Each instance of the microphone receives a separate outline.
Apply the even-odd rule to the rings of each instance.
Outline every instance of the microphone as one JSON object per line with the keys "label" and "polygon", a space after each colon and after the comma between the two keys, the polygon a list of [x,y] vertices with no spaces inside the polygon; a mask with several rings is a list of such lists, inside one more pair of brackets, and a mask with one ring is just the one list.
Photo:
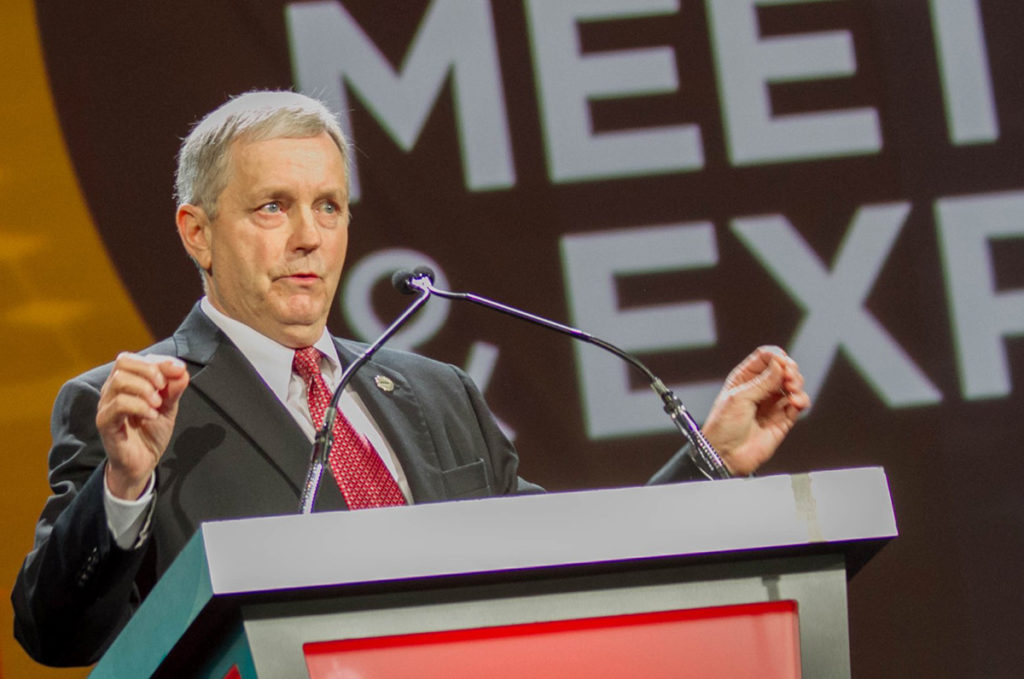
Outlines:
{"label": "microphone", "polygon": [[731,474],[718,453],[704,435],[696,421],[670,389],[639,360],[616,346],[584,331],[501,303],[472,293],[448,291],[433,287],[434,273],[429,267],[421,266],[411,272],[403,271],[397,272],[392,281],[401,292],[414,295],[418,290],[421,294],[433,295],[452,300],[464,300],[547,328],[601,348],[615,355],[643,373],[650,383],[651,387],[662,400],[664,410],[691,444],[690,457],[700,472],[710,480],[730,478]]}
{"label": "microphone", "polygon": [[[419,291],[419,295],[384,332],[344,369],[324,415],[323,425],[316,433],[299,508],[300,514],[310,514],[313,509],[334,437],[333,426],[337,416],[338,404],[345,387],[357,370],[407,322],[431,297],[427,291]],[[405,294],[416,294],[418,289],[400,285],[407,279],[411,279],[413,274],[405,271],[399,271],[392,278],[393,285]]]}
{"label": "microphone", "polygon": [[431,284],[435,281],[435,274],[431,268],[424,266],[419,266],[412,271],[404,270],[399,270],[394,273],[391,280],[392,284],[397,290],[403,294],[417,294],[422,290],[413,284],[413,281],[420,278],[427,278]]}

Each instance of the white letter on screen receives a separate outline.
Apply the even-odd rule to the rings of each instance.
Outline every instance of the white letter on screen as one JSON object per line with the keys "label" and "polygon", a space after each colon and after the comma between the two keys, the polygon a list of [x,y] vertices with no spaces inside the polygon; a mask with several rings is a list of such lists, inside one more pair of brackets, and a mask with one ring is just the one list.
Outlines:
{"label": "white letter on screen", "polygon": [[950,138],[955,144],[962,145],[991,142],[998,139],[999,131],[981,14],[977,0],[931,0],[932,20]]}
{"label": "white letter on screen", "polygon": [[818,395],[840,348],[884,402],[891,407],[905,407],[940,402],[942,395],[898,343],[864,306],[910,210],[908,202],[862,206],[856,214],[829,270],[789,222],[779,215],[734,219],[732,230],[777,281],[806,312],[789,348],[790,354],[800,363],[806,390],[812,399]]}
{"label": "white letter on screen", "polygon": [[1004,339],[1024,335],[1024,289],[998,291],[991,247],[993,242],[1024,237],[1024,191],[939,199],[934,206],[944,264],[953,330],[961,376],[963,395],[970,400],[1008,396],[1012,388]]}
{"label": "white letter on screen", "polygon": [[673,92],[678,89],[675,52],[669,47],[624,50],[583,55],[576,24],[582,22],[632,18],[678,12],[679,0],[529,0],[527,4],[544,136],[546,142],[550,179],[556,183],[693,170],[703,167],[703,151],[699,128],[694,124],[598,133],[593,132],[590,101]]}
{"label": "white letter on screen", "polygon": [[[566,289],[573,324],[629,352],[646,351],[672,351],[714,345],[716,337],[712,303],[703,301],[620,309],[615,277],[709,267],[717,265],[718,255],[713,225],[701,222],[564,236],[561,243]],[[631,367],[620,359],[586,343],[576,342],[577,375],[582,393],[587,432],[592,439],[665,431],[675,428],[650,388],[632,389],[630,383]],[[721,381],[671,386],[697,419],[707,415]]]}
{"label": "white letter on screen", "polygon": [[[351,86],[389,135],[406,151],[413,148],[446,80],[451,76],[467,186],[471,190],[499,189],[514,186],[515,174],[493,23],[489,2],[462,0],[434,0],[427,12],[398,74],[339,1],[291,3],[286,8],[286,22],[296,82],[303,92],[322,98],[338,115],[344,130],[352,136],[345,84]],[[358,154],[352,153],[352,200],[361,195],[357,162]]]}
{"label": "white letter on screen", "polygon": [[872,108],[812,112],[775,116],[772,111],[769,84],[845,77],[857,72],[851,35],[845,30],[760,38],[757,16],[758,6],[789,4],[799,0],[707,0],[708,16],[722,102],[729,157],[734,164],[739,166],[874,153],[881,149],[882,141],[877,112]]}

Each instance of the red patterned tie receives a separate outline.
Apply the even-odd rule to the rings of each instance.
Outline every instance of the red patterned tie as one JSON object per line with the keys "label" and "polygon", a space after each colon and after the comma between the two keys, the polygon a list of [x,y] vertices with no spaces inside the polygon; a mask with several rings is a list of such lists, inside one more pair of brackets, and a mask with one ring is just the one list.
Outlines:
{"label": "red patterned tie", "polygon": [[[329,465],[350,509],[358,509],[405,504],[405,500],[398,485],[369,441],[355,430],[339,410],[334,425],[334,438],[328,459]],[[323,378],[319,365],[320,353],[314,346],[296,350],[292,368],[307,384],[308,403],[313,423],[317,429],[323,426],[325,412],[332,394]]]}

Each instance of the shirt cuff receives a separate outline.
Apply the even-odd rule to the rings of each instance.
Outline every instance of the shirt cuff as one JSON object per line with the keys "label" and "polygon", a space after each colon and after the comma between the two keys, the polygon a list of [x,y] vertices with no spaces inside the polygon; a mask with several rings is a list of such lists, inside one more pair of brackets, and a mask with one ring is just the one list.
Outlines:
{"label": "shirt cuff", "polygon": [[108,527],[118,547],[125,550],[136,549],[143,543],[148,535],[148,529],[152,506],[155,495],[154,489],[155,471],[151,476],[142,495],[137,500],[125,500],[115,497],[107,485],[104,476],[104,506],[106,514]]}

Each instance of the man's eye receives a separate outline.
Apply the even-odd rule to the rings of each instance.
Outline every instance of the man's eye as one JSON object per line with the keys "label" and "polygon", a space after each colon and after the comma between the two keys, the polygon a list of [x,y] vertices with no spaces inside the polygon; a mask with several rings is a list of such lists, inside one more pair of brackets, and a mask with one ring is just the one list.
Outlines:
{"label": "man's eye", "polygon": [[328,214],[335,214],[339,212],[339,208],[335,203],[329,202],[325,202],[322,207],[323,211]]}
{"label": "man's eye", "polygon": [[280,203],[276,201],[271,202],[267,203],[260,208],[260,211],[272,214],[276,214],[282,212],[282,207]]}

